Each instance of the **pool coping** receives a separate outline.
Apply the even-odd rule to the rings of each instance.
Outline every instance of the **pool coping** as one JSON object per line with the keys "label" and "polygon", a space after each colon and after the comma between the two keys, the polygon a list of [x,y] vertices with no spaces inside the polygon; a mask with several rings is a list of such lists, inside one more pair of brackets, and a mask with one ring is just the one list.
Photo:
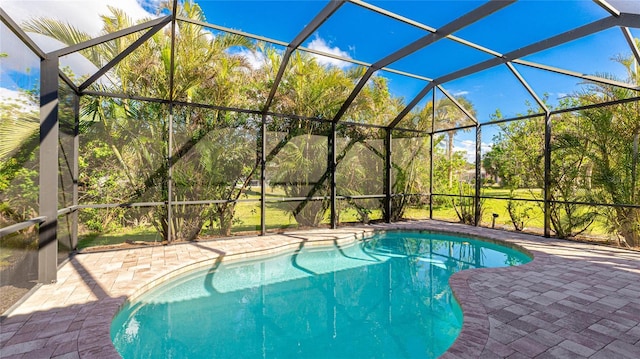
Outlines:
{"label": "pool coping", "polygon": [[[346,243],[361,239],[372,232],[399,229],[444,232],[479,238],[525,249],[534,256],[530,263],[516,267],[474,269],[455,273],[450,279],[450,285],[464,313],[463,328],[455,342],[442,357],[449,358],[506,357],[539,357],[570,353],[580,356],[596,356],[640,357],[640,314],[635,315],[631,309],[640,309],[640,293],[638,281],[640,270],[640,253],[582,243],[563,241],[525,234],[427,220],[421,221],[339,228],[335,230],[320,229],[252,237],[232,238],[222,240],[82,254],[76,255],[59,269],[57,283],[40,287],[0,323],[0,356],[4,358],[38,357],[63,358],[120,358],[110,339],[109,329],[111,321],[125,301],[170,278],[212,261],[244,259],[294,250],[301,246]],[[550,277],[563,275],[557,268],[574,260],[581,253],[598,253],[592,264],[587,254],[579,265],[589,273],[596,273],[603,268],[614,271],[621,280],[616,291],[608,294],[608,287],[598,288],[581,283],[587,279],[580,275],[570,280],[566,290],[546,283],[546,292],[532,294],[545,283],[543,276],[546,272]],[[576,329],[577,325],[558,313],[559,318],[534,317],[540,310],[513,319],[508,309],[514,306],[534,308],[547,297],[554,300],[550,304],[595,321],[589,327]],[[596,344],[584,343],[576,336],[586,329]],[[585,308],[595,307],[592,313],[571,307],[571,303],[580,304],[583,300]],[[501,288],[501,282],[513,281],[515,290]],[[625,328],[616,327],[610,323],[617,315]],[[528,283],[533,290],[530,294],[517,283]],[[502,330],[513,325],[514,336],[508,336]],[[613,332],[623,330],[624,339],[614,337]],[[502,308],[499,301],[507,301]],[[537,283],[527,276],[536,277]]]}

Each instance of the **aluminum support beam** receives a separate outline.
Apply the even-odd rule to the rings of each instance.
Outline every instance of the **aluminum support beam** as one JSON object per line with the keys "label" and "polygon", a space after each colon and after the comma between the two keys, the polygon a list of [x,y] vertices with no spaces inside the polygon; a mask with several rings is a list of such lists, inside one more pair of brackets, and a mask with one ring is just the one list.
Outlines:
{"label": "aluminum support beam", "polygon": [[392,121],[388,126],[390,128],[395,128],[400,121],[424,98],[436,85],[436,82],[429,82],[416,96]]}
{"label": "aluminum support beam", "polygon": [[637,85],[627,83],[619,81],[612,80],[601,77],[593,76],[579,73],[572,71],[562,69],[551,66],[534,63],[529,61],[516,59],[512,61],[514,63],[551,72],[574,77],[584,80],[602,84],[624,88],[632,90],[640,90],[640,87]]}
{"label": "aluminum support beam", "polygon": [[368,80],[378,69],[374,68],[375,64],[368,68],[363,76],[356,85],[346,100],[333,118],[333,122],[338,122],[342,117],[346,111],[350,106],[362,89],[366,84]]}
{"label": "aluminum support beam", "polygon": [[[533,63],[520,60],[517,59],[572,41],[615,26],[623,26],[640,23],[640,15],[636,14],[628,14],[624,13],[617,17],[609,17],[602,19],[538,42],[506,54],[501,58],[495,58],[484,61],[450,73],[433,80],[437,84],[441,84],[461,78],[499,65],[510,61],[523,64],[525,62],[529,64]],[[401,113],[406,115],[420,100],[429,91],[425,91],[429,86],[434,87],[430,82]],[[399,122],[398,117],[388,126],[393,127]],[[631,85],[624,84],[625,89]],[[594,78],[601,81],[604,79]]]}
{"label": "aluminum support beam", "polygon": [[560,45],[592,34],[616,26],[624,26],[637,25],[640,21],[640,14],[625,14],[620,14],[620,17],[608,17],[588,24],[538,42],[509,53],[504,56],[508,59],[516,59]]}
{"label": "aluminum support beam", "polygon": [[4,237],[17,232],[24,229],[35,226],[36,225],[42,223],[46,220],[46,217],[42,216],[34,218],[5,227],[0,228],[0,238]]}
{"label": "aluminum support beam", "polygon": [[347,1],[345,0],[331,0],[314,18],[310,23],[306,25],[304,29],[300,32],[288,46],[293,49],[298,47],[310,36],[331,16]]}
{"label": "aluminum support beam", "polygon": [[585,110],[613,105],[624,104],[634,102],[640,102],[640,96],[635,96],[627,98],[623,99],[620,99],[598,103],[587,105],[575,107],[567,109],[560,109],[551,111],[549,112],[553,115],[570,112]]}
{"label": "aluminum support beam", "polygon": [[550,210],[552,197],[551,194],[551,134],[552,128],[551,115],[546,113],[545,121],[544,144],[544,189],[543,187],[544,195],[544,236],[548,238],[550,235],[551,220],[550,219]]}
{"label": "aluminum support beam", "polygon": [[249,38],[255,40],[279,45],[284,47],[288,46],[288,43],[274,39],[269,38],[262,36],[241,31],[234,29],[222,26],[200,21],[186,17],[178,15],[176,18],[177,20],[208,28]]}
{"label": "aluminum support beam", "polygon": [[339,121],[365,85],[373,73],[386,66],[421,49],[426,47],[451,34],[511,4],[516,0],[506,0],[504,1],[493,1],[486,3],[445,25],[436,31],[421,38],[393,53],[371,65],[371,66],[360,80],[336,114],[333,120],[335,122]]}
{"label": "aluminum support beam", "polygon": [[[167,222],[166,239],[169,244],[173,241],[173,230],[172,226],[173,218],[173,165],[174,161],[173,154],[173,142],[174,105],[174,87],[175,65],[175,40],[177,23],[176,25],[176,17],[178,2],[177,0],[173,0],[172,10],[171,31],[170,64],[169,83],[169,120],[168,124],[167,149],[167,195],[166,204]],[[151,32],[156,28],[149,30],[149,34]]]}
{"label": "aluminum support beam", "polygon": [[[407,18],[389,11],[367,3],[360,0],[348,0],[352,3],[390,18],[432,33],[438,32],[435,28],[429,26]],[[502,54],[469,41],[465,40],[453,35],[446,36],[446,38],[472,48],[489,54],[494,56],[501,57]]]}
{"label": "aluminum support beam", "polygon": [[58,59],[55,55],[41,61],[40,74],[40,135],[39,158],[39,215],[47,218],[39,227],[38,256],[38,282],[47,284],[57,281],[57,260],[58,246],[57,233],[58,221],[57,217],[58,195],[58,146],[59,132],[58,109]]}
{"label": "aluminum support beam", "polygon": [[[433,220],[433,184],[434,178],[433,174],[434,168],[434,135],[433,135],[435,128],[435,108],[432,108],[431,120],[430,141],[430,160],[429,183],[429,218]],[[435,90],[432,93],[432,103],[435,104],[436,97]]]}
{"label": "aluminum support beam", "polygon": [[[599,103],[563,109],[552,110],[548,112],[552,115],[560,114],[570,112],[579,111],[608,106],[620,104],[623,104],[640,101],[640,95],[632,97]],[[481,126],[494,125],[509,122],[528,119],[538,117],[542,117],[546,115],[546,112],[540,113],[535,113],[492,121],[480,124]],[[437,133],[441,131],[435,132]]]}
{"label": "aluminum support beam", "polygon": [[640,64],[640,50],[637,45],[635,41],[633,36],[630,31],[627,27],[621,27],[621,30],[625,39],[629,45],[630,48],[637,63],[638,64]]}
{"label": "aluminum support beam", "polygon": [[[261,203],[261,234],[266,234],[265,214],[266,208],[265,188],[266,180],[266,117],[278,87],[281,81],[293,51],[296,49],[310,36],[332,15],[344,4],[346,0],[333,0],[323,8],[316,16],[294,39],[291,43],[289,43],[281,61],[280,65],[269,94],[262,110],[262,144],[261,167],[261,180],[262,184]],[[331,204],[332,208],[331,217],[332,229],[335,225],[335,193],[332,192]],[[334,178],[335,169],[332,169],[332,186],[334,182]],[[335,150],[333,155],[335,156]]]}
{"label": "aluminum support beam", "polygon": [[433,161],[434,147],[433,140],[434,142],[434,137],[433,133],[428,134],[430,138],[429,159],[429,219],[433,219],[433,175],[434,165]]}
{"label": "aluminum support beam", "polygon": [[[640,130],[636,129],[634,136],[633,147],[633,152],[631,175],[631,203],[637,203],[636,191],[637,181],[636,183],[637,177],[637,169],[638,161],[640,157],[638,152],[640,139]],[[638,108],[636,103],[636,110],[638,113]]]}
{"label": "aluminum support beam", "polygon": [[[213,24],[199,21],[180,16],[177,16],[178,20],[213,29],[249,38],[254,40],[261,41],[285,47],[289,45],[287,42],[261,36]],[[321,51],[301,46],[298,46],[298,50],[346,62],[365,67],[369,67],[373,64],[323,51]],[[382,68],[382,70],[401,75],[425,81],[431,81],[432,79],[422,76],[397,70],[389,68]],[[469,43],[464,40],[460,40],[461,43]]]}
{"label": "aluminum support beam", "polygon": [[475,123],[477,124],[479,123],[475,116],[472,114],[463,106],[456,100],[454,96],[450,95],[441,85],[437,85],[437,88],[450,100],[470,119]]}
{"label": "aluminum support beam", "polygon": [[169,15],[140,24],[121,30],[98,37],[81,43],[72,45],[62,49],[54,51],[50,54],[60,57],[73,53],[110,41],[159,25],[165,25],[172,20],[173,16]]}
{"label": "aluminum support beam", "polygon": [[147,102],[168,104],[169,102],[168,100],[134,95],[118,93],[114,93],[101,91],[87,90],[81,91],[81,95],[85,95],[103,97],[109,97],[123,99],[127,99]]}
{"label": "aluminum support beam", "polygon": [[[308,48],[304,47],[299,47],[298,50],[338,60],[351,63],[357,65],[365,67],[371,67],[373,64],[353,59],[344,57],[329,53]],[[432,81],[432,79],[427,77],[406,72],[386,67],[380,69],[388,72],[416,79],[426,81]]]}
{"label": "aluminum support beam", "polygon": [[263,112],[266,113],[271,105],[274,97],[285,71],[292,53],[310,36],[334,13],[344,4],[346,0],[331,0],[316,16],[294,39],[291,43],[288,44],[269,94],[263,108]]}
{"label": "aluminum support beam", "polygon": [[549,110],[543,101],[525,80],[517,70],[510,62],[504,63],[512,73],[535,101],[545,112],[545,113],[549,113]]}
{"label": "aluminum support beam", "polygon": [[[177,24],[176,22],[176,18],[178,2],[177,0],[173,0],[172,10],[171,29],[171,36],[170,59],[170,63],[169,86],[169,101],[173,103],[174,97],[175,59],[175,41]],[[133,44],[125,50],[128,51]],[[149,33],[155,29],[153,29],[148,32]]]}
{"label": "aluminum support beam", "polygon": [[[108,71],[116,65],[140,46],[166,25],[166,23],[161,23],[154,26],[148,31],[139,38],[128,47],[116,56],[104,66],[101,68],[78,87],[80,91],[82,91],[92,84]],[[172,44],[173,40],[174,36],[172,36]]]}
{"label": "aluminum support beam", "polygon": [[[170,101],[166,99],[162,99],[126,94],[111,93],[107,92],[89,90],[85,90],[80,94],[85,95],[108,97],[127,99],[150,102],[168,104]],[[262,115],[263,111],[257,110],[245,109],[233,107],[220,106],[193,102],[175,101],[174,99],[173,104],[175,105],[191,107],[203,108],[242,113],[257,115]],[[278,117],[299,119],[309,121],[328,122],[332,122],[331,120],[314,117],[302,116],[294,115],[290,114],[286,115],[281,113],[267,111],[264,115]],[[379,128],[383,129],[387,126],[348,122],[341,122],[341,124],[346,125],[358,126],[370,128]],[[406,131],[424,132],[409,129]]]}
{"label": "aluminum support beam", "polygon": [[476,227],[480,225],[482,213],[481,202],[481,194],[482,186],[481,169],[482,165],[481,148],[482,138],[481,131],[482,127],[477,124],[476,127],[475,166],[475,181],[474,212],[474,224]]}
{"label": "aluminum support beam", "polygon": [[454,41],[466,46],[470,47],[474,49],[488,54],[497,57],[501,57],[504,55],[498,52],[479,45],[452,35],[449,36],[447,36],[447,39]]}
{"label": "aluminum support beam", "polygon": [[58,74],[60,78],[61,79],[73,90],[76,95],[80,95],[80,91],[79,89],[72,81],[63,71],[59,69],[59,73]]}
{"label": "aluminum support beam", "polygon": [[1,7],[0,10],[0,19],[28,48],[42,60],[46,58],[46,54],[40,48],[22,29]]}
{"label": "aluminum support beam", "polygon": [[490,15],[497,11],[502,9],[509,5],[513,4],[516,0],[507,0],[503,1],[491,1],[461,16],[440,28],[434,33],[429,34],[419,39],[377,62],[372,66],[378,69],[409,55],[429,45]]}
{"label": "aluminum support beam", "polygon": [[261,184],[260,203],[260,231],[261,235],[266,235],[266,196],[265,192],[266,186],[266,144],[267,128],[266,124],[267,116],[263,114],[262,118],[261,127],[260,135],[261,133],[260,146],[261,146],[260,153],[260,180]]}
{"label": "aluminum support beam", "polygon": [[617,17],[621,15],[620,11],[610,4],[605,0],[593,0],[594,4],[595,3],[611,14],[611,15]]}
{"label": "aluminum support beam", "polygon": [[291,48],[287,48],[283,56],[277,73],[274,79],[274,81],[269,94],[263,108],[263,112],[266,113],[270,108],[279,84],[281,81],[285,71],[291,55],[293,51]]}
{"label": "aluminum support beam", "polygon": [[79,162],[80,140],[80,98],[78,94],[74,94],[73,99],[74,129],[74,133],[72,149],[72,156],[73,160],[72,165],[72,174],[73,178],[72,191],[72,205],[74,209],[71,214],[72,225],[71,232],[71,250],[76,250],[78,242],[78,216],[79,214],[76,208],[79,204]]}
{"label": "aluminum support beam", "polygon": [[471,124],[473,125],[460,126],[460,127],[445,129],[435,130],[431,133],[435,134],[444,133],[451,131],[461,130],[475,128],[476,124]]}
{"label": "aluminum support beam", "polygon": [[393,218],[391,211],[392,211],[392,180],[391,176],[392,158],[392,132],[391,128],[386,130],[385,145],[385,167],[384,186],[385,202],[384,200],[385,212],[385,219],[386,223],[391,223],[391,219]]}
{"label": "aluminum support beam", "polygon": [[336,123],[331,122],[331,132],[328,138],[329,143],[328,144],[328,169],[330,172],[330,195],[331,199],[330,208],[330,224],[332,229],[337,229],[337,208],[336,204],[337,194],[336,169],[337,165],[336,160],[337,142]]}
{"label": "aluminum support beam", "polygon": [[501,58],[490,59],[453,72],[446,75],[442,76],[437,79],[438,83],[445,83],[471,74],[476,73],[501,64],[507,61],[511,61],[517,59],[572,41],[615,26],[619,25],[621,19],[617,18],[608,17],[577,28],[538,42],[506,54]]}
{"label": "aluminum support beam", "polygon": [[373,5],[360,0],[349,0],[349,2],[369,10],[388,17],[401,22],[418,28],[427,31],[434,34],[437,30],[434,28],[429,26],[410,19],[392,12]]}
{"label": "aluminum support beam", "polygon": [[493,125],[522,120],[538,117],[542,117],[545,116],[546,112],[542,112],[538,113],[533,113],[525,115],[507,118],[487,122],[479,124],[482,126]]}

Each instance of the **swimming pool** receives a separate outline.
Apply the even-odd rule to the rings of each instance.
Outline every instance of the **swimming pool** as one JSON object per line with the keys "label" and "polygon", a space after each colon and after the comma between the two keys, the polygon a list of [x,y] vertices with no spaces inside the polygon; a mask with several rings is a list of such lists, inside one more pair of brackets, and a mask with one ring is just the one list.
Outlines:
{"label": "swimming pool", "polygon": [[346,357],[350,358],[391,357],[438,357],[453,343],[462,328],[462,313],[448,285],[448,279],[455,272],[471,268],[517,265],[528,262],[530,257],[516,250],[488,242],[443,234],[405,231],[392,231],[377,234],[363,241],[349,245],[318,248],[304,247],[295,252],[252,261],[220,263],[180,276],[145,293],[123,307],[113,320],[111,328],[112,341],[123,358],[231,358]]}

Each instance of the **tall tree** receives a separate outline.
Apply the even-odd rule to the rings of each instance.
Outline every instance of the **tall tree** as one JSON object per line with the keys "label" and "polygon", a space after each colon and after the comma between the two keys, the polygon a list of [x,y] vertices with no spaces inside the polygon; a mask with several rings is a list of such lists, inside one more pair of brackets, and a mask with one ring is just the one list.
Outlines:
{"label": "tall tree", "polygon": [[[239,106],[242,99],[241,92],[251,70],[243,56],[232,53],[230,49],[240,47],[252,49],[254,43],[243,37],[231,34],[212,34],[200,26],[185,22],[177,22],[176,41],[174,94],[169,93],[169,78],[171,74],[171,31],[169,26],[156,34],[117,64],[106,75],[107,80],[101,80],[92,86],[100,90],[167,99],[171,97],[177,100],[207,102],[220,106]],[[95,183],[95,178],[111,178],[120,194],[113,198],[116,202],[147,201],[163,201],[167,199],[167,173],[169,112],[166,105],[123,99],[83,97],[83,145],[92,146],[81,161],[96,161],[112,168],[99,175],[106,167],[85,167],[83,177],[98,189],[104,185],[103,179]],[[197,166],[191,166],[183,156],[188,156],[195,164],[200,160],[193,155],[195,146],[207,137],[215,127],[230,117],[216,110],[203,115],[180,116],[181,112],[176,108],[174,128],[177,134],[187,134],[188,139],[176,134],[172,158],[178,173],[190,177],[185,171],[197,171]],[[166,216],[160,212],[155,217],[161,232],[166,233],[170,224],[177,239],[193,239],[199,232],[198,224],[208,208],[177,206],[173,208],[175,223],[166,223]],[[72,26],[47,19],[35,19],[26,24],[26,30],[57,38],[68,45],[87,40],[88,36]],[[134,34],[83,50],[81,54],[100,67],[134,42],[140,34]],[[110,8],[110,13],[103,16],[103,34],[114,32],[134,25],[132,21],[122,10]],[[201,7],[190,1],[184,1],[177,10],[180,15],[201,21],[205,20]],[[244,180],[248,173],[244,172],[220,183],[235,189],[239,177]],[[222,191],[227,194],[223,199],[236,200],[241,190]],[[227,218],[234,210],[232,204],[225,207],[223,217]],[[192,172],[191,179],[202,178],[195,175],[202,172]],[[112,157],[113,161],[100,161],[105,157]],[[204,182],[192,184],[196,186],[208,184]],[[175,197],[174,201],[188,199]],[[175,191],[176,196],[185,192]],[[221,225],[230,221],[220,220]],[[94,199],[104,200],[103,196]]]}
{"label": "tall tree", "polygon": [[[636,102],[579,111],[577,121],[581,130],[576,134],[580,141],[591,146],[586,155],[590,161],[591,176],[590,180],[594,188],[590,194],[592,200],[603,203],[616,204],[638,204],[640,197],[640,186],[638,177],[640,130],[640,105]],[[611,231],[624,238],[628,245],[636,247],[640,246],[640,209],[632,207],[616,206],[604,209],[605,217]],[[579,101],[585,105],[634,97],[635,93],[630,90],[611,86],[599,85],[590,85],[587,90],[578,96]],[[619,62],[624,65],[628,73],[627,81],[640,86],[640,76],[637,64],[630,60],[621,58]]]}
{"label": "tall tree", "polygon": [[[453,188],[453,182],[454,164],[453,160],[454,144],[454,139],[456,132],[455,128],[463,126],[471,121],[468,117],[453,101],[448,98],[444,98],[436,102],[435,107],[435,121],[438,126],[447,129],[453,129],[446,132],[447,134],[447,158],[449,162],[447,171],[448,177],[448,187]],[[475,110],[470,101],[460,95],[456,100],[459,104],[472,114],[475,115]],[[463,130],[468,132],[468,129]]]}

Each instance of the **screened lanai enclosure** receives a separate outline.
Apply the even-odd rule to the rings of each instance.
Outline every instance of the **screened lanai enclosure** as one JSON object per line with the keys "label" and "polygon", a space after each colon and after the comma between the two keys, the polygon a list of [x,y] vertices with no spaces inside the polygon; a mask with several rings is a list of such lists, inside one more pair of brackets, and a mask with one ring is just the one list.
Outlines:
{"label": "screened lanai enclosure", "polygon": [[1,285],[25,289],[56,280],[56,268],[74,252],[104,246],[146,245],[279,232],[285,229],[347,226],[356,224],[431,219],[565,238],[582,238],[625,247],[640,247],[640,185],[638,169],[640,128],[640,2],[634,1],[223,1],[113,2],[111,6],[71,2],[8,1],[2,1],[1,17],[0,234]]}

